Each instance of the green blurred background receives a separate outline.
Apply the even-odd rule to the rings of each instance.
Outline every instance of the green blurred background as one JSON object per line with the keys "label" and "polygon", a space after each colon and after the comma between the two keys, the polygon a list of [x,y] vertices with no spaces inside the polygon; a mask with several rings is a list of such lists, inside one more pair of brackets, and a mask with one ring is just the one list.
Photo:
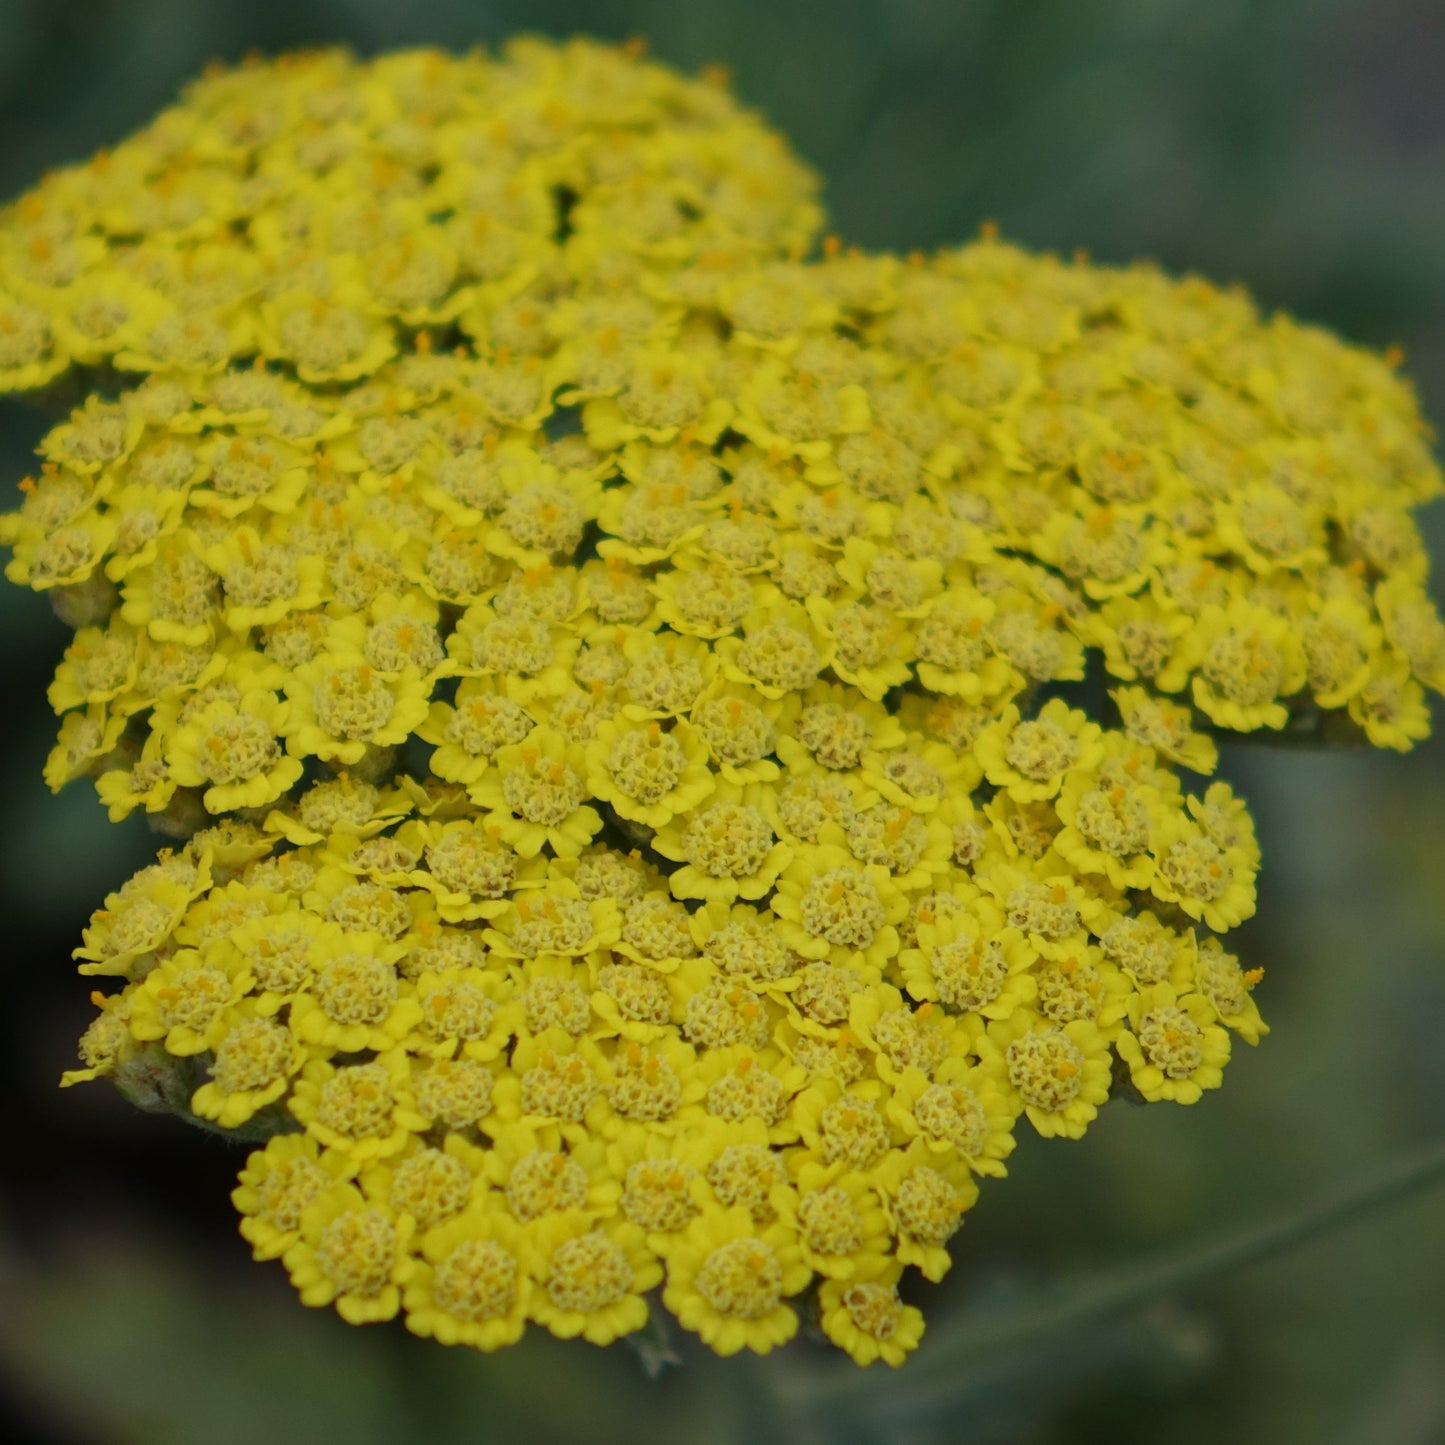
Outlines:
{"label": "green blurred background", "polygon": [[[1436,1445],[1445,1440],[1445,1200],[1440,1189],[1107,1327],[1078,1329],[1013,1353],[963,1361],[947,1397],[911,1391],[908,1372],[875,1378],[842,1416],[822,1411],[814,1392],[838,1376],[825,1352],[803,1341],[761,1362],[706,1359],[682,1341],[683,1364],[650,1381],[634,1353],[535,1339],[488,1359],[414,1340],[398,1326],[357,1330],[299,1306],[279,1267],[251,1264],[226,1198],[240,1154],[176,1121],[134,1114],[106,1087],[55,1092],[89,1008],[67,956],[91,908],[154,849],[144,826],[111,828],[86,788],[51,799],[38,777],[52,727],[43,688],[66,636],[41,599],[0,591],[0,804],[3,1003],[0,1007],[0,1423],[35,1445],[448,1440],[609,1441],[1116,1442],[1120,1445]],[[1015,240],[1120,261],[1139,255],[1248,285],[1260,299],[1373,345],[1404,344],[1428,414],[1445,420],[1445,5],[1428,0],[408,0],[0,0],[0,197],[23,191],[49,166],[82,158],[143,122],[208,58],[342,40],[365,52],[408,43],[491,44],[519,29],[649,37],[655,55],[688,69],[715,61],[825,175],[836,230],[868,246],[907,248],[964,239],[990,216]],[[1266,851],[1259,917],[1234,937],[1269,977],[1258,996],[1276,1032],[1233,1063],[1224,1089],[1195,1109],[1109,1109],[1081,1146],[1024,1141],[1009,1180],[989,1187],[956,1243],[953,1275],[919,1295],[938,1338],[947,1320],[1033,1298],[1090,1271],[1189,1244],[1367,1177],[1377,1165],[1445,1128],[1445,750],[1437,739],[1407,757],[1235,751],[1224,769],[1253,801]],[[20,477],[40,428],[21,407],[0,408],[0,475]],[[1445,535],[1439,510],[1425,520],[1438,557]]]}

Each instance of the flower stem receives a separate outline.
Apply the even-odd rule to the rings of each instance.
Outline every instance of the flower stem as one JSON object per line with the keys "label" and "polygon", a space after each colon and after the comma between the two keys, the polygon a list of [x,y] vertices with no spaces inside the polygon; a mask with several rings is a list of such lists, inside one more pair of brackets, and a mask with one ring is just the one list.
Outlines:
{"label": "flower stem", "polygon": [[904,1370],[896,1390],[879,1388],[879,1381],[860,1372],[837,1372],[802,1387],[800,1402],[810,1409],[905,1404],[910,1414],[946,1404],[956,1396],[967,1372],[990,1359],[1038,1350],[1060,1335],[1106,1325],[1181,1289],[1212,1280],[1227,1271],[1296,1250],[1317,1237],[1445,1181],[1445,1140],[1439,1140],[1374,1170],[1367,1178],[1323,1200],[1223,1235],[1196,1248],[1103,1273],[1005,1311],[972,1311],[935,1335],[926,1354]]}

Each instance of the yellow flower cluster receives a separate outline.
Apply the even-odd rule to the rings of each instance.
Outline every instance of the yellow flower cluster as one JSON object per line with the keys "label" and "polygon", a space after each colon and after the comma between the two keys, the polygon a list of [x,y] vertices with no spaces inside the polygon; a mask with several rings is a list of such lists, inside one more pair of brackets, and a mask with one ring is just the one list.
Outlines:
{"label": "yellow flower cluster", "polygon": [[1232,1039],[1263,1034],[1247,973],[1217,938],[1253,913],[1259,853],[1247,809],[1224,782],[1184,786],[1215,769],[1215,735],[1273,729],[1407,748],[1428,729],[1423,689],[1445,685],[1445,645],[1410,508],[1441,490],[1410,389],[1384,361],[1200,281],[1028,255],[993,238],[926,259],[811,247],[821,219],[809,173],[714,80],[687,81],[622,49],[526,40],[499,57],[304,55],[209,76],[143,133],[0,212],[0,387],[25,391],[77,380],[87,399],[47,436],[20,509],[2,521],[12,581],[48,591],[76,631],[50,692],[62,722],[47,779],[91,776],[114,819],[140,809],[183,843],[108,898],[84,937],[82,972],[114,979],[68,1078],[166,1079],[194,1115],[259,1141],[233,1197],[258,1258],[281,1257],[305,1302],[492,1350],[531,1322],[604,1344],[646,1322],[649,1292],[721,1354],[788,1340],[808,1286],[823,1332],[860,1362],[901,1363],[924,1327],[897,1287],[906,1266],[939,1280],[980,1176],[1002,1176],[1022,1117],[1042,1136],[1080,1137],[1114,1087],[1186,1104],[1220,1083]]}

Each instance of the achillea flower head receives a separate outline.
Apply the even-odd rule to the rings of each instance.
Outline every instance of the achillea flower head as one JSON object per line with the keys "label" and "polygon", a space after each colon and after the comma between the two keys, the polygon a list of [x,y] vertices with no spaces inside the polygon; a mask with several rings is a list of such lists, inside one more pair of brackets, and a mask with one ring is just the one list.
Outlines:
{"label": "achillea flower head", "polygon": [[[1259,852],[1244,803],[1207,776],[1230,734],[1318,732],[1405,750],[1428,729],[1423,690],[1445,685],[1445,639],[1410,510],[1442,489],[1411,390],[1392,364],[1199,279],[1029,255],[993,236],[931,257],[870,255],[823,240],[813,176],[713,79],[686,80],[624,48],[525,39],[492,56],[310,54],[214,72],[117,150],[58,173],[0,214],[0,387],[83,392],[2,524],[11,580],[47,592],[76,632],[50,692],[62,724],[47,779],[92,777],[113,819],[141,810],[179,842],[105,901],[76,956],[108,985],[67,1082],[109,1075],[258,1141],[233,1198],[257,1257],[282,1259],[305,1302],[492,1350],[533,1322],[603,1344],[644,1324],[649,1291],[722,1354],[784,1343],[811,1280],[823,1331],[858,1361],[900,1363],[923,1329],[896,1289],[905,1267],[938,1279],[981,1179],[1002,1176],[1021,1120],[1044,1136],[1079,1137],[1123,1076],[1142,1097],[1189,1103],[1220,1083],[1232,1033],[1252,1045],[1266,1029],[1223,934],[1253,913]],[[1086,669],[1115,683],[1107,712],[1080,707]]]}

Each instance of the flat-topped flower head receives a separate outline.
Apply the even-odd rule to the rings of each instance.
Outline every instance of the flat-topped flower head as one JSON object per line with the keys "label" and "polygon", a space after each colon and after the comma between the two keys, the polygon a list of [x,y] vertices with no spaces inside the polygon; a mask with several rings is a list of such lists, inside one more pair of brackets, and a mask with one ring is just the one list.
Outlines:
{"label": "flat-topped flower head", "polygon": [[492,55],[310,53],[214,70],[112,154],[57,171],[0,215],[0,392],[69,396],[0,530],[10,580],[46,594],[73,635],[48,695],[61,721],[44,773],[52,788],[89,775],[114,820],[140,810],[177,843],[96,910],[76,957],[107,984],[65,1083],[99,1077],[228,1132],[259,1139],[234,1198],[256,1254],[283,1258],[304,1301],[486,1351],[514,1342],[530,1322],[602,1345],[641,1328],[665,1270],[662,1304],[720,1354],[790,1339],[809,1278],[823,1334],[861,1363],[901,1363],[922,1333],[906,1270],[939,1280],[981,1179],[1002,1177],[1022,1117],[1043,1137],[1079,1137],[1114,1089],[1189,1104],[1220,1082],[1231,1039],[1263,1037],[1251,970],[1220,939],[1253,913],[1261,850],[1244,800],[1209,776],[1230,737],[1349,738],[1404,751],[1429,731],[1426,691],[1445,687],[1445,641],[1413,508],[1442,490],[1411,390],[1393,365],[1198,280],[1030,254],[997,238],[906,259],[823,242],[816,179],[714,76],[686,79],[627,47],[526,38]]}

